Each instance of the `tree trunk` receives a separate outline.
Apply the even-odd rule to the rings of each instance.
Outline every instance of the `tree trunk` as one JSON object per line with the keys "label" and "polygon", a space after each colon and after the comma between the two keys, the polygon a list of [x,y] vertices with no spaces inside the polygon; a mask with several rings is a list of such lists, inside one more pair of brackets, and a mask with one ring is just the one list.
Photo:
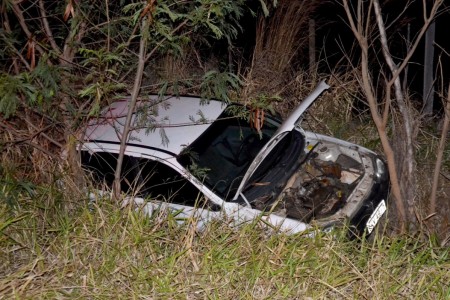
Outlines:
{"label": "tree trunk", "polygon": [[434,94],[434,45],[433,45],[435,37],[435,22],[433,21],[426,32],[425,37],[425,42],[424,49],[425,47],[424,61],[424,65],[423,96],[423,115],[429,116],[432,115],[433,110]]}
{"label": "tree trunk", "polygon": [[310,18],[309,23],[309,70],[311,74],[313,74],[315,70],[316,66],[316,61],[315,54],[316,48],[315,41],[316,37],[315,26],[315,20]]}
{"label": "tree trunk", "polygon": [[396,138],[394,139],[395,159],[397,163],[397,175],[403,180],[399,181],[402,194],[402,198],[406,200],[408,215],[407,220],[409,224],[414,224],[416,220],[414,211],[415,207],[415,187],[414,172],[415,162],[413,141],[414,139],[413,134],[414,128],[411,110],[408,106],[405,100],[405,95],[402,89],[399,73],[399,69],[392,56],[389,50],[385,27],[381,12],[381,8],[378,0],[374,0],[374,10],[379,31],[383,55],[388,66],[391,72],[392,79],[387,83],[387,89],[394,88],[395,99],[402,117],[402,122],[401,126],[396,126]]}

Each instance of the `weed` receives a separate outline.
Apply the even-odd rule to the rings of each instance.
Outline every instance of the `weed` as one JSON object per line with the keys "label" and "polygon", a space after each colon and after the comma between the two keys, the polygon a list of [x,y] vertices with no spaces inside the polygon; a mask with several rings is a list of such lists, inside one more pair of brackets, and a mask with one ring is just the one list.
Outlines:
{"label": "weed", "polygon": [[44,203],[55,203],[47,198],[61,197],[52,186],[37,186],[32,197],[16,186],[18,205],[13,214],[5,202],[0,203],[0,299],[21,298],[147,298],[168,299],[203,298],[239,299],[350,298],[403,298],[444,299],[449,296],[449,249],[439,247],[432,243],[412,237],[398,237],[376,236],[373,240],[347,241],[339,231],[334,234],[318,234],[313,238],[303,235],[268,234],[260,230],[257,222],[237,228],[230,228],[225,222],[217,221],[210,224],[201,232],[197,232],[194,219],[182,225],[177,224],[176,217],[166,214],[155,214],[150,217],[130,206],[121,209],[107,199],[100,199],[89,209],[87,201],[81,198],[76,206],[61,206],[57,209],[49,209]]}

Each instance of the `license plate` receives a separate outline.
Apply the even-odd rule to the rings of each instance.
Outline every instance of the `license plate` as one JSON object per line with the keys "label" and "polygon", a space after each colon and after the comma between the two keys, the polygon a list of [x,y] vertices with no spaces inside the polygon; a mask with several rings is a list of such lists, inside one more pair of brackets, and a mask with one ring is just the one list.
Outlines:
{"label": "license plate", "polygon": [[386,205],[385,200],[382,200],[375,209],[374,211],[367,222],[366,226],[367,230],[367,234],[370,234],[373,230],[381,217],[385,212],[386,210]]}

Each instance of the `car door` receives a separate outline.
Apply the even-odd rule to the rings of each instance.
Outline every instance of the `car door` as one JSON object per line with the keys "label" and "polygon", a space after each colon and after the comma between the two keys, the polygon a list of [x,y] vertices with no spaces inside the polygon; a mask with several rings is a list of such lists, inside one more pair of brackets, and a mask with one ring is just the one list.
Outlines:
{"label": "car door", "polygon": [[[160,213],[165,215],[169,214],[179,223],[183,223],[189,220],[195,220],[197,227],[201,228],[212,219],[219,218],[221,207],[207,199],[195,186],[179,173],[168,165],[158,161],[146,158],[125,155],[124,158],[121,179],[121,190],[136,204],[140,206],[142,210],[150,216]],[[91,173],[92,178],[96,185],[97,189],[111,188],[114,180],[114,173],[118,155],[113,153],[103,152],[88,153],[87,151],[82,151],[81,155],[83,168]]]}
{"label": "car door", "polygon": [[147,214],[152,215],[156,212],[165,212],[170,213],[180,224],[189,220],[197,222],[197,227],[202,228],[207,222],[220,217],[221,207],[211,201],[193,184],[186,178],[169,165],[156,161],[144,158],[141,158],[138,165],[140,175],[139,177],[142,183],[141,187],[138,193],[139,197],[147,199],[145,210]]}

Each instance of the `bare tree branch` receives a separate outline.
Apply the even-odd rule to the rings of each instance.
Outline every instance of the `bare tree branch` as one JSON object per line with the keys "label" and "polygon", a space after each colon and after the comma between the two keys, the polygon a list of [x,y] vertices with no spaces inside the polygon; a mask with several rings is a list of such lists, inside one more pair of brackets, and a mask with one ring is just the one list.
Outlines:
{"label": "bare tree branch", "polygon": [[450,82],[447,92],[448,93],[447,98],[447,102],[444,111],[444,118],[443,122],[444,122],[441,135],[437,156],[433,177],[433,181],[430,199],[430,206],[429,210],[430,214],[436,213],[436,199],[439,180],[439,176],[441,167],[442,166],[443,156],[446,144],[447,135],[449,131],[450,123]]}
{"label": "bare tree branch", "polygon": [[[4,39],[8,46],[15,52],[17,56],[22,62],[24,64],[28,71],[31,71],[31,68],[29,64],[19,51],[18,52],[17,48],[12,45],[6,38]],[[3,23],[5,28],[5,30],[8,34],[12,34],[12,31],[9,22],[8,14],[4,10],[3,15],[3,16],[5,20]],[[16,58],[14,59],[13,60],[13,66],[16,74],[19,74],[20,72],[21,71],[17,62],[17,58]]]}
{"label": "bare tree branch", "polygon": [[[25,21],[22,10],[17,3],[13,3],[13,10],[17,18],[22,29],[26,35],[29,40],[34,39],[33,35],[29,29]],[[37,43],[36,44],[36,48],[39,52],[41,55],[45,53],[44,49]]]}
{"label": "bare tree branch", "polygon": [[30,120],[26,119],[25,120],[28,125],[36,130],[38,130],[37,133],[42,136],[47,140],[56,146],[61,149],[63,148],[63,145],[52,138],[45,133],[46,130],[54,126],[56,126],[59,124],[54,124],[49,125],[43,129],[39,130],[39,128],[33,124]]}
{"label": "bare tree branch", "polygon": [[62,56],[60,56],[60,60],[62,65],[67,65],[72,63],[75,54],[77,50],[74,46],[80,42],[84,35],[86,30],[86,22],[82,21],[78,23],[73,20],[72,25],[69,33],[65,40],[63,50]]}
{"label": "bare tree branch", "polygon": [[58,56],[61,54],[61,50],[57,45],[55,41],[51,30],[49,25],[47,16],[43,0],[39,0],[39,6],[41,17],[41,18],[46,35],[49,41],[51,46]]}
{"label": "bare tree branch", "polygon": [[406,56],[398,67],[391,80],[392,84],[409,62],[420,42],[423,36],[426,32],[428,28],[428,27],[433,20],[439,8],[443,3],[444,0],[438,0],[434,1],[433,6],[429,15],[429,17],[427,17],[426,12],[426,0],[423,0],[424,6],[424,24],[421,29],[414,42],[411,46],[409,51]]}
{"label": "bare tree branch", "polygon": [[[411,117],[405,104],[404,95],[401,86],[400,76],[396,76],[387,84],[387,90],[390,91],[391,84],[394,83],[394,88],[397,104],[403,117],[404,126],[406,135],[407,147],[409,161],[408,166],[408,171],[411,175],[413,171],[413,159],[412,130]],[[374,10],[379,31],[383,54],[386,61],[392,74],[399,74],[397,66],[393,60],[388,47],[388,43],[386,35],[386,31],[382,17],[380,5],[378,0],[374,0]],[[406,66],[406,58],[403,62],[403,65]],[[412,51],[415,50],[410,50],[409,54],[412,56]],[[388,96],[387,99],[391,99]]]}
{"label": "bare tree branch", "polygon": [[139,51],[138,66],[136,73],[134,84],[131,96],[131,99],[129,103],[127,115],[121,139],[119,154],[116,167],[113,188],[113,198],[118,201],[121,191],[121,187],[120,183],[122,168],[123,161],[131,127],[131,122],[134,112],[136,106],[137,100],[141,86],[142,79],[145,65],[146,57],[147,43],[147,38],[145,35],[146,27],[148,26],[146,16],[142,20],[142,33],[140,39]]}
{"label": "bare tree branch", "polygon": [[[385,23],[383,19],[379,0],[373,0],[367,1],[357,0],[356,15],[348,0],[342,0],[343,5],[348,19],[349,25],[361,49],[361,61],[359,78],[365,95],[385,153],[389,169],[392,191],[401,223],[401,229],[405,229],[406,221],[412,222],[415,217],[413,201],[415,194],[413,189],[414,173],[413,118],[402,88],[399,75],[404,70],[419,44],[429,25],[435,16],[443,0],[434,1],[428,15],[426,9],[425,0],[423,0],[424,10],[424,23],[401,63],[397,65],[394,61],[388,47],[388,40]],[[380,75],[384,77],[384,105],[380,105],[375,92],[375,88],[371,78],[372,74],[369,62],[369,54],[372,54],[372,43],[379,38],[382,46],[383,60],[378,62],[380,65],[387,64],[390,76]],[[392,100],[396,103],[401,115],[401,123],[400,132],[405,132],[405,140],[398,143],[398,139],[391,141],[387,134],[387,127],[389,119],[393,116],[391,104]],[[371,32],[373,23],[371,17],[373,11],[377,27],[376,35]],[[405,209],[405,199],[408,206],[408,215]],[[381,59],[375,54],[375,59]],[[396,97],[391,98],[393,92]],[[394,149],[394,145],[401,147]]]}
{"label": "bare tree branch", "polygon": [[361,44],[366,44],[367,42],[359,33],[359,31],[356,26],[347,0],[343,0],[344,8],[348,18],[349,24],[350,22],[350,27],[354,35],[357,39],[360,45]]}
{"label": "bare tree branch", "polygon": [[111,37],[110,28],[110,23],[109,6],[109,1],[107,0],[105,0],[106,13],[107,23],[107,48],[106,50],[109,54],[110,50]]}
{"label": "bare tree branch", "polygon": [[[406,213],[398,177],[394,151],[387,135],[386,128],[378,109],[377,99],[374,92],[374,88],[370,78],[370,72],[368,56],[369,47],[368,42],[368,37],[365,30],[368,26],[359,29],[355,26],[350,7],[347,0],[343,0],[344,8],[348,18],[352,31],[360,46],[361,50],[361,73],[362,87],[367,99],[372,117],[375,124],[386,156],[392,189],[396,207],[399,215],[401,231],[405,231],[406,217]],[[357,2],[360,4],[361,0]]]}
{"label": "bare tree branch", "polygon": [[[39,130],[31,135],[20,139],[9,141],[4,141],[0,142],[0,144],[21,144],[23,143],[33,147],[49,156],[50,157],[54,159],[58,159],[58,157],[41,146],[31,141],[32,139],[41,134],[53,125],[49,125],[44,128]],[[0,127],[2,127],[10,132],[15,132],[13,136],[20,136],[20,134],[13,128],[12,127],[2,123],[0,123]]]}

